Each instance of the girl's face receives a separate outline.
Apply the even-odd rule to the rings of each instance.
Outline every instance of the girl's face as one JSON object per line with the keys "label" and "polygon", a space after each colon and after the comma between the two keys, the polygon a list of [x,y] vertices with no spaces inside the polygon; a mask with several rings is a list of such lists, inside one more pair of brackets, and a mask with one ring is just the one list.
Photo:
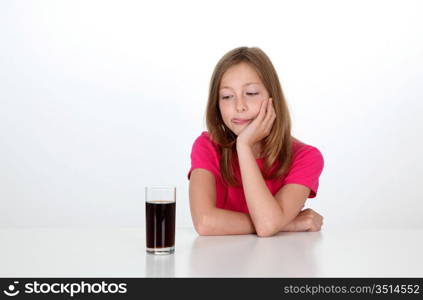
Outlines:
{"label": "girl's face", "polygon": [[219,106],[224,124],[233,132],[238,136],[249,123],[257,117],[262,101],[270,97],[268,93],[256,72],[248,63],[242,62],[231,67],[223,74],[220,85],[219,94]]}

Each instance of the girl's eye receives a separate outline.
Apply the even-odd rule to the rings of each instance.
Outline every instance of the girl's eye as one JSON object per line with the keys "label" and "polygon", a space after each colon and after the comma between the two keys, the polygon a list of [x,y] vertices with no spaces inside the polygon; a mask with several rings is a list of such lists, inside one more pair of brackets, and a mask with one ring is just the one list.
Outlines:
{"label": "girl's eye", "polygon": [[258,95],[260,93],[257,92],[255,93],[247,93],[247,95],[252,96]]}
{"label": "girl's eye", "polygon": [[227,99],[233,96],[222,96],[222,99]]}

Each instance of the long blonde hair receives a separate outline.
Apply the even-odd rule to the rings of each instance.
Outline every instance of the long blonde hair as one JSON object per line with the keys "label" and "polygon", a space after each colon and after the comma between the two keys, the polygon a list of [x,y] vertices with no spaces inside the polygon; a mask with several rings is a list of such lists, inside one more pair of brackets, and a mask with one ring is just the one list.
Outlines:
{"label": "long blonde hair", "polygon": [[206,114],[206,122],[208,131],[211,139],[219,145],[221,174],[224,180],[232,186],[240,186],[240,176],[239,165],[236,148],[236,140],[237,136],[224,124],[219,107],[219,92],[221,80],[224,73],[232,66],[244,61],[254,68],[268,92],[273,101],[273,105],[277,116],[272,127],[270,134],[261,141],[263,146],[262,156],[264,157],[263,170],[263,175],[265,179],[272,179],[284,176],[291,166],[292,156],[291,120],[287,104],[283,94],[279,79],[276,71],[268,56],[259,47],[238,47],[228,52],[220,59],[215,67],[210,81],[209,92]]}

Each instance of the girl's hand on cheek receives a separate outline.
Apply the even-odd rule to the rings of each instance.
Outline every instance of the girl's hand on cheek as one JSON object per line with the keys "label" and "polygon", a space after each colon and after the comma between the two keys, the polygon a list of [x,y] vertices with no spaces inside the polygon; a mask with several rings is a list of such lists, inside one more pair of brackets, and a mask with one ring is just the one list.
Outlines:
{"label": "girl's hand on cheek", "polygon": [[264,100],[261,105],[259,112],[257,116],[252,122],[247,125],[237,138],[237,144],[240,144],[250,146],[250,147],[267,136],[268,136],[273,125],[276,115],[275,111],[272,104],[272,98]]}

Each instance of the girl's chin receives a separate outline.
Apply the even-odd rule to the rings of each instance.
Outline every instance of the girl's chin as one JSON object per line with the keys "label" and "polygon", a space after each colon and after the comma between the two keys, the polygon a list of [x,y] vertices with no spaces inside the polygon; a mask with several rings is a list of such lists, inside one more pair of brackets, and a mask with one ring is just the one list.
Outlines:
{"label": "girl's chin", "polygon": [[234,134],[238,136],[238,135],[242,133],[242,132],[245,128],[245,127],[243,128],[232,128],[231,130]]}
{"label": "girl's chin", "polygon": [[231,132],[237,136],[242,132],[240,130],[236,128],[230,128],[232,127],[229,128]]}

